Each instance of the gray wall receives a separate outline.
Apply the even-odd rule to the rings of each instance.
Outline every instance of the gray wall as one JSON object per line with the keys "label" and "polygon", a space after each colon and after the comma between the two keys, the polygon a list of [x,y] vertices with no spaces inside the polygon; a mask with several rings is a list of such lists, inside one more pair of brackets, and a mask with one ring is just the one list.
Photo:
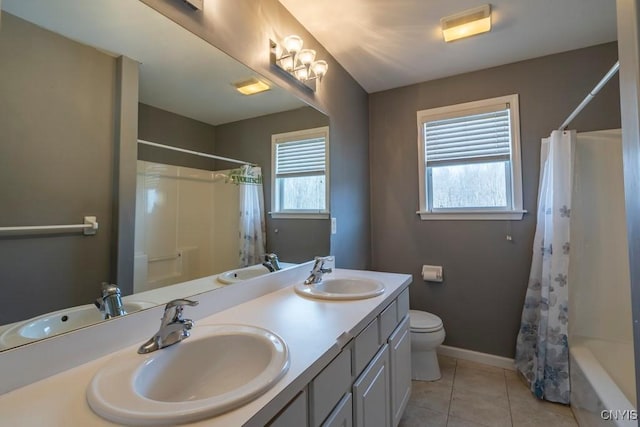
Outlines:
{"label": "gray wall", "polygon": [[[160,109],[152,106],[140,103],[138,107],[138,138],[148,141],[206,153],[214,153],[215,143],[215,126]],[[208,170],[213,170],[214,164],[213,160],[192,155],[144,145],[138,145],[138,159],[148,161]]]}
{"label": "gray wall", "polygon": [[[265,206],[267,213],[271,206],[271,136],[275,134],[330,125],[329,120],[325,115],[310,107],[298,109],[222,125],[216,127],[216,154],[260,164],[263,173]],[[311,260],[313,256],[330,254],[330,221],[326,219],[273,219],[268,214],[266,218],[267,234],[267,251],[276,253],[283,262],[301,262]]]}
{"label": "gray wall", "polygon": [[[332,216],[337,218],[337,234],[331,237],[331,251],[335,256],[338,267],[369,268],[370,256],[368,117],[368,95],[359,85],[293,17],[277,0],[242,0],[205,3],[204,11],[194,12],[182,3],[171,0],[140,0],[147,4],[281,86],[289,89],[295,95],[329,115],[330,119],[331,205]],[[329,70],[315,94],[301,87],[269,64],[269,39],[280,40],[290,34],[298,34],[305,40],[305,44],[315,49],[319,58],[327,59]]]}
{"label": "gray wall", "polygon": [[[375,270],[412,273],[414,277],[410,290],[412,308],[433,312],[443,319],[447,336],[444,344],[513,358],[516,337],[529,273],[535,224],[539,167],[540,139],[557,128],[615,62],[617,58],[617,44],[611,43],[598,46],[516,63],[377,93],[370,95],[370,135],[372,238],[372,263]],[[505,95],[519,93],[523,176],[524,208],[529,211],[522,221],[421,221],[416,212],[419,208],[416,111],[436,107]],[[619,87],[616,76],[571,125],[575,130],[586,131],[620,127]],[[445,280],[442,284],[427,284],[419,277],[422,264],[443,265]],[[506,241],[506,234],[512,234],[513,241]]]}
{"label": "gray wall", "polygon": [[69,306],[90,303],[99,295],[101,282],[110,280],[110,256],[112,201],[112,177],[116,59],[96,50],[64,38],[3,12],[0,42],[0,155],[0,226],[70,224],[81,223],[84,215],[96,215],[101,226],[96,236],[86,237],[79,233],[39,236],[0,237],[0,292],[2,296],[1,324]]}

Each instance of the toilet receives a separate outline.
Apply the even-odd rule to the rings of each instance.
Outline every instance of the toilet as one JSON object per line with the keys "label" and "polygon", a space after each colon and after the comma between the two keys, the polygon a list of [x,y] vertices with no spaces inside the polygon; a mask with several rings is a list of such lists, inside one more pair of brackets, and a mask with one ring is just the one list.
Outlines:
{"label": "toilet", "polygon": [[437,347],[442,344],[445,338],[445,332],[442,320],[437,316],[427,312],[415,310],[410,310],[410,324],[412,371],[412,379],[426,381],[434,381],[441,378],[441,374],[436,353]]}

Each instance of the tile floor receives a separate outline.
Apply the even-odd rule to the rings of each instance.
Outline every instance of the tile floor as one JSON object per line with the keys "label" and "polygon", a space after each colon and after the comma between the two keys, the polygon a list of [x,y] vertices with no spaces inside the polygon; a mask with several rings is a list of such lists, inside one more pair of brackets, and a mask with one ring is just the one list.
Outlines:
{"label": "tile floor", "polygon": [[577,427],[577,423],[569,407],[539,400],[532,395],[523,381],[512,371],[462,360],[444,357],[439,357],[442,379],[433,382],[413,381],[411,397],[401,421],[399,427],[477,427],[481,426],[494,427],[510,426],[517,427],[561,427],[570,426]]}

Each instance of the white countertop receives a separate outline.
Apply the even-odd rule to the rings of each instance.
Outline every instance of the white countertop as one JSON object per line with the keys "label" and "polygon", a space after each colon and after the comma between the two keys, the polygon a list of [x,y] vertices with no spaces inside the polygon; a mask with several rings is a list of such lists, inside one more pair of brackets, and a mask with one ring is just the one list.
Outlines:
{"label": "white countertop", "polygon": [[[324,301],[307,299],[296,294],[293,289],[293,283],[281,289],[200,319],[196,325],[235,323],[259,326],[270,330],[284,339],[290,349],[290,366],[286,375],[270,390],[253,401],[239,408],[216,417],[189,424],[193,426],[222,426],[263,425],[283,407],[334,357],[348,341],[356,335],[411,282],[411,275],[337,269],[334,273],[325,277],[361,277],[381,280],[385,285],[385,293],[375,298],[353,301]],[[116,363],[119,352],[137,352],[137,344],[0,396],[0,410],[3,425],[28,426],[113,426],[114,424],[95,415],[86,402],[85,391],[94,374],[107,363]],[[42,363],[47,363],[47,354],[42,354]],[[185,308],[185,317],[189,318],[189,308]]]}

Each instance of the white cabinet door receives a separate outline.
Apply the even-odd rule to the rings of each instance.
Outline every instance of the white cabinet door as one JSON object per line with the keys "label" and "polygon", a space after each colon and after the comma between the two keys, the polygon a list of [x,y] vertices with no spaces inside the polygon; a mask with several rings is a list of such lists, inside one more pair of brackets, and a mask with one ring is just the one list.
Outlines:
{"label": "white cabinet door", "polygon": [[353,394],[349,393],[343,397],[343,398],[325,421],[321,427],[352,427],[353,423],[352,406],[352,395]]}
{"label": "white cabinet door", "polygon": [[391,403],[392,427],[398,425],[410,397],[411,387],[411,341],[409,325],[409,317],[407,316],[389,338],[390,356],[391,394]]}
{"label": "white cabinet door", "polygon": [[353,385],[354,412],[355,414],[354,421],[355,427],[385,427],[389,426],[391,421],[390,404],[390,398],[389,347],[386,343],[374,357],[368,366]]}

